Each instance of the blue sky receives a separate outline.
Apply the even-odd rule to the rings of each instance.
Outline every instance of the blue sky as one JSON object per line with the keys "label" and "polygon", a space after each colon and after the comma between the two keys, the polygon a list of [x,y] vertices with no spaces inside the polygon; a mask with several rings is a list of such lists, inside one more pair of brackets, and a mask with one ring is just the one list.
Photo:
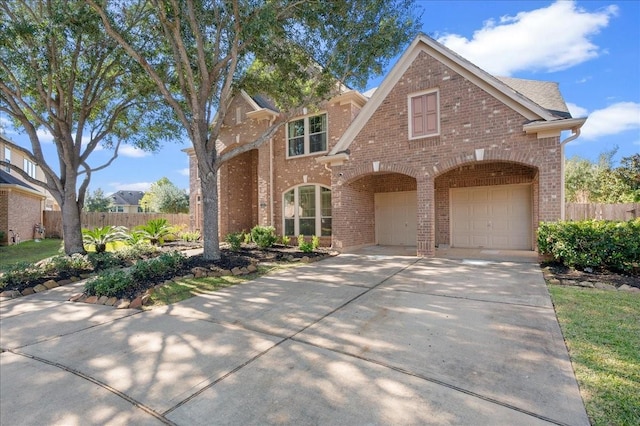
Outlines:
{"label": "blue sky", "polygon": [[[580,137],[566,146],[566,157],[578,155],[595,161],[600,153],[619,146],[615,160],[640,152],[640,1],[621,0],[612,2],[592,1],[449,1],[416,1],[418,12],[422,13],[423,31],[482,68],[495,75],[557,82],[573,116],[578,117],[589,116]],[[180,188],[188,189],[188,158],[181,150],[191,146],[189,141],[180,143],[166,144],[158,154],[146,153],[128,146],[121,148],[118,159],[108,168],[93,174],[90,190],[101,188],[106,194],[121,190],[147,190],[151,184],[165,176]],[[92,165],[107,161],[110,152],[94,152]],[[7,137],[26,147],[25,137],[7,129]],[[53,145],[48,143],[46,154],[57,162]],[[367,89],[377,86],[382,77],[373,77]]]}

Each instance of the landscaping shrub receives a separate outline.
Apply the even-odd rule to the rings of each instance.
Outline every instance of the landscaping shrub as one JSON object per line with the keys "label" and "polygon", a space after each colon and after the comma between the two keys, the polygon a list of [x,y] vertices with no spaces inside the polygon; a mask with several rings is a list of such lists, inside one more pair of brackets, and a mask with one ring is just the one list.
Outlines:
{"label": "landscaping shrub", "polygon": [[314,250],[316,250],[320,245],[320,238],[315,235],[313,235],[311,241],[313,251]]}
{"label": "landscaping shrub", "polygon": [[155,280],[174,273],[180,269],[184,262],[185,256],[178,252],[166,252],[157,257],[137,262],[130,270],[130,275],[134,281],[142,281]]}
{"label": "landscaping shrub", "polygon": [[137,260],[147,258],[155,254],[158,250],[158,248],[144,241],[140,241],[136,243],[122,248],[113,253],[113,254],[125,264],[130,264]]}
{"label": "landscaping shrub", "polygon": [[103,270],[126,265],[124,261],[112,252],[105,252],[99,253],[95,253],[88,253],[88,258],[89,262],[93,265],[94,270]]}
{"label": "landscaping shrub", "polygon": [[113,297],[119,296],[134,284],[132,277],[127,271],[120,269],[110,269],[102,272],[96,277],[87,280],[84,287],[87,294],[89,295]]}
{"label": "landscaping shrub", "polygon": [[200,232],[198,231],[189,232],[191,231],[185,231],[180,234],[180,237],[183,241],[188,242],[196,242],[200,240],[201,236]]}
{"label": "landscaping shrub", "polygon": [[281,237],[281,241],[283,245],[289,246],[291,242],[291,238],[288,236],[284,235]]}
{"label": "landscaping shrub", "polygon": [[110,242],[123,241],[128,238],[128,233],[126,228],[121,226],[106,226],[102,227],[96,227],[90,230],[86,229],[82,229],[83,243],[87,245],[94,245],[96,253],[101,253],[106,251],[106,244]]}
{"label": "landscaping shrub", "polygon": [[151,243],[153,245],[163,244],[164,240],[172,234],[172,227],[169,225],[167,220],[163,218],[149,220],[146,225],[141,225],[136,228],[136,232],[140,234],[144,239],[148,239]]}
{"label": "landscaping shrub", "polygon": [[244,239],[244,233],[242,232],[234,232],[236,233],[231,233],[227,235],[225,241],[230,244],[230,249],[235,252],[239,251],[241,247],[241,245]]}
{"label": "landscaping shrub", "polygon": [[52,262],[55,269],[58,273],[67,274],[73,276],[85,272],[93,270],[95,266],[90,261],[87,255],[84,255],[77,253],[70,256],[56,256],[52,258]]}
{"label": "landscaping shrub", "polygon": [[305,241],[304,235],[300,234],[299,236],[298,234],[298,246],[299,250],[305,253],[309,253],[313,251],[313,243]]}
{"label": "landscaping shrub", "polygon": [[0,289],[10,285],[20,285],[35,281],[45,276],[45,273],[43,269],[27,262],[19,262],[8,268],[0,278]]}
{"label": "landscaping shrub", "polygon": [[591,268],[631,273],[640,261],[640,218],[632,221],[622,222],[598,220],[574,221],[541,223],[538,232],[538,246],[540,254],[551,254],[555,260],[568,266],[580,269]]}
{"label": "landscaping shrub", "polygon": [[271,226],[259,226],[259,225],[252,228],[251,233],[251,237],[254,243],[255,243],[261,248],[267,248],[271,247],[276,243],[277,239],[275,232],[275,228]]}

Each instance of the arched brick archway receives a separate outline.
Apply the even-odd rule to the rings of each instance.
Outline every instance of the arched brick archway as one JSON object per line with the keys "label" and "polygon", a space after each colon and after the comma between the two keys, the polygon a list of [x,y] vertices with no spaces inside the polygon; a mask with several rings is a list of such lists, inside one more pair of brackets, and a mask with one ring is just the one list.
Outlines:
{"label": "arched brick archway", "polygon": [[[486,245],[493,248],[517,248],[532,249],[535,245],[534,237],[539,219],[539,168],[522,162],[498,159],[494,160],[451,162],[456,165],[449,167],[434,179],[435,217],[435,245],[440,246],[456,246],[461,244],[472,247]],[[454,237],[463,229],[468,227],[469,232],[476,232],[477,239],[471,237],[466,244]],[[468,203],[460,204],[460,197],[468,197]],[[516,244],[516,228],[519,233],[521,242]],[[491,199],[498,196],[508,198],[503,200]],[[459,210],[462,209],[471,210],[477,208],[477,212]],[[486,222],[486,229],[481,227]],[[480,228],[473,231],[474,226]],[[505,235],[499,235],[502,231]]]}

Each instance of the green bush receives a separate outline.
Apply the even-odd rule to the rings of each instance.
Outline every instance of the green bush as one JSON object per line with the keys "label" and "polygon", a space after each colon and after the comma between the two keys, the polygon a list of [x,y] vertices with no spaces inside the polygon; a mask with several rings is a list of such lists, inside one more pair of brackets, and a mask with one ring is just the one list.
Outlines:
{"label": "green bush", "polygon": [[43,268],[39,268],[32,264],[27,262],[19,262],[8,268],[0,277],[0,289],[10,285],[18,285],[27,284],[43,277],[46,275]]}
{"label": "green bush", "polygon": [[104,270],[96,277],[87,280],[84,287],[87,294],[89,295],[113,297],[122,296],[129,288],[133,286],[134,282],[130,274],[126,270],[118,269]]}
{"label": "green bush", "polygon": [[184,255],[178,252],[166,252],[157,257],[137,262],[130,270],[130,275],[134,281],[141,281],[154,280],[176,272],[182,267],[185,259]]}
{"label": "green bush", "polygon": [[236,233],[231,233],[227,235],[225,241],[230,244],[230,249],[235,252],[239,251],[241,249],[241,245],[244,240],[244,233],[242,232],[234,232]]}
{"label": "green bush", "polygon": [[596,220],[541,223],[538,232],[538,246],[540,254],[551,254],[555,260],[568,266],[580,269],[589,268],[625,272],[630,272],[640,263],[640,218],[632,221],[623,222]]}
{"label": "green bush", "polygon": [[315,235],[313,235],[311,241],[312,246],[313,250],[316,250],[320,245],[320,238]]}
{"label": "green bush", "polygon": [[283,245],[289,246],[291,242],[291,238],[288,236],[284,235],[281,237],[281,241]]}
{"label": "green bush", "polygon": [[251,233],[251,237],[254,243],[255,243],[261,248],[267,248],[271,247],[276,243],[277,239],[275,232],[275,228],[271,226],[259,226],[259,225],[252,228]]}
{"label": "green bush", "polygon": [[66,273],[70,275],[77,275],[80,273],[90,271],[94,269],[94,265],[90,261],[87,255],[77,253],[70,256],[56,256],[52,258],[52,262],[53,266],[58,273]]}
{"label": "green bush", "polygon": [[185,231],[187,232],[183,232],[180,234],[180,238],[184,241],[189,242],[196,242],[200,240],[201,236],[200,232],[199,231],[195,231],[191,232],[189,231]]}
{"label": "green bush", "polygon": [[140,241],[136,243],[122,248],[113,253],[115,256],[122,261],[122,263],[128,264],[132,263],[137,260],[147,258],[154,254],[158,251],[158,248],[144,241]]}
{"label": "green bush", "polygon": [[305,239],[304,235],[300,234],[299,236],[298,234],[298,246],[299,250],[305,253],[309,253],[313,251],[313,243],[311,242],[307,242]]}
{"label": "green bush", "polygon": [[125,262],[112,252],[103,252],[99,253],[88,253],[87,256],[89,261],[93,266],[93,270],[101,270],[110,269],[115,267],[124,266]]}
{"label": "green bush", "polygon": [[248,233],[244,233],[244,243],[246,244],[250,244],[252,241],[251,233],[249,231]]}

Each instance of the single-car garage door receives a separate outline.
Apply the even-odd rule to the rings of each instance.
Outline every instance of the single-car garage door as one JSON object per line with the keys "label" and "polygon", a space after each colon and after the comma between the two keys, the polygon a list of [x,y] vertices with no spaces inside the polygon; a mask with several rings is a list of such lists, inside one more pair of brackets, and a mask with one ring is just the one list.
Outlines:
{"label": "single-car garage door", "polygon": [[450,211],[451,243],[452,247],[469,248],[511,249],[532,250],[531,226],[532,222],[532,208],[531,185],[501,185],[497,186],[458,188],[452,188],[450,194]]}
{"label": "single-car garage door", "polygon": [[416,246],[417,236],[417,195],[416,191],[405,191],[401,192],[375,193],[375,213],[376,243],[380,245],[407,246]]}

